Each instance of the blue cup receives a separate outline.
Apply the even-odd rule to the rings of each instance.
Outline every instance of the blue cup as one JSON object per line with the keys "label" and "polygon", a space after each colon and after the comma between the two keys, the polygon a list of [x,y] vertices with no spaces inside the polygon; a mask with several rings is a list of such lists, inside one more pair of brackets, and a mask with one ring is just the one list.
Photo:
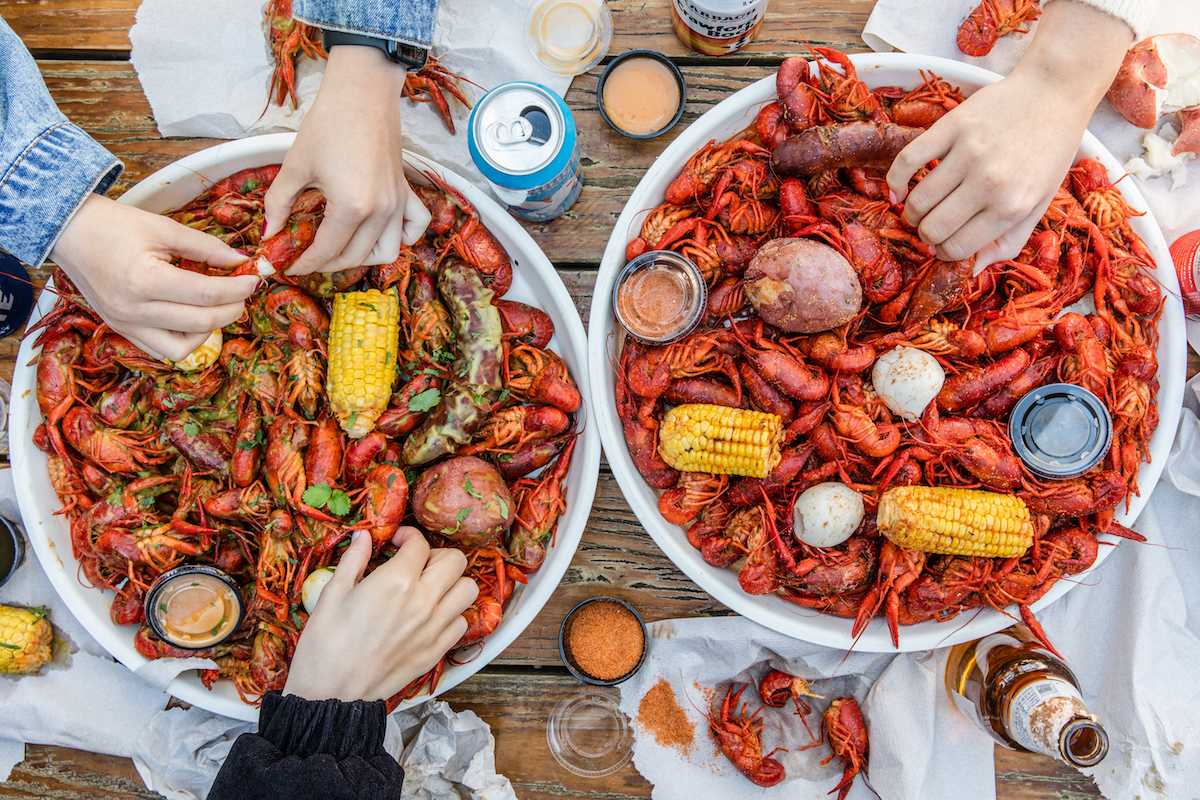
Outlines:
{"label": "blue cup", "polygon": [[0,251],[0,338],[8,336],[22,329],[30,314],[33,304],[33,287],[24,265],[16,258],[6,252]]}

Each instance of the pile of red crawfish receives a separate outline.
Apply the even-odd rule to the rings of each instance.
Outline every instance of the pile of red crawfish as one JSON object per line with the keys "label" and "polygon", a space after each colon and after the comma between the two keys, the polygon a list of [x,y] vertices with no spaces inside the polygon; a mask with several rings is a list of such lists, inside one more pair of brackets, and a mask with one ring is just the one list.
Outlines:
{"label": "pile of red crawfish", "polygon": [[[71,543],[83,583],[115,592],[110,616],[117,625],[140,625],[134,643],[144,657],[212,657],[219,669],[202,671],[203,681],[230,678],[246,703],[282,686],[306,615],[300,602],[303,581],[312,571],[335,562],[354,529],[368,530],[375,546],[372,569],[395,552],[390,539],[401,523],[412,523],[406,490],[425,469],[406,467],[400,455],[407,437],[436,411],[458,357],[454,323],[437,289],[436,275],[451,264],[473,266],[497,298],[509,289],[513,276],[510,258],[464,197],[431,175],[432,186],[413,186],[433,215],[424,238],[387,265],[290,278],[281,274],[312,241],[324,212],[324,198],[314,189],[303,193],[281,233],[261,242],[264,194],[280,168],[276,165],[243,171],[219,181],[170,217],[256,255],[232,271],[253,270],[258,259],[268,259],[278,272],[250,299],[243,317],[224,329],[220,357],[206,369],[185,373],[145,354],[102,322],[61,272],[54,274],[59,301],[37,325],[37,399],[43,420],[33,439],[48,457],[50,478],[69,521]],[[546,349],[555,329],[547,313],[522,303],[493,298],[503,330],[499,369],[506,389],[481,412],[458,455],[475,455],[493,462],[511,492],[514,522],[504,539],[456,541],[455,532],[427,533],[431,545],[462,548],[481,591],[466,615],[469,630],[439,665],[395,696],[393,702],[434,691],[445,666],[495,629],[517,586],[541,566],[564,506],[563,485],[575,447],[574,416],[582,400],[562,358]],[[389,406],[371,432],[359,439],[346,438],[328,407],[324,375],[332,293],[361,285],[397,291],[401,308],[400,371]],[[206,650],[182,650],[156,639],[142,618],[144,596],[159,574],[183,564],[215,564],[238,582],[247,614],[233,638]],[[207,265],[181,260],[179,268],[215,274]]]}
{"label": "pile of red crawfish", "polygon": [[[844,765],[840,781],[828,794],[838,793],[838,800],[844,800],[856,775],[867,767],[869,748],[867,730],[858,702],[851,695],[832,699],[820,719],[821,738],[815,736],[805,716],[813,711],[805,698],[824,698],[811,692],[809,680],[772,668],[759,680],[758,695],[765,707],[782,708],[790,701],[813,742],[799,749],[806,750],[827,743],[831,753],[819,764],[824,765],[838,757]],[[764,707],[747,714],[745,705],[738,709],[740,699],[747,685],[729,684],[717,714],[706,714],[711,732],[721,751],[744,776],[758,786],[771,787],[786,779],[784,764],[771,756],[784,749],[780,748],[764,753],[762,737]]]}
{"label": "pile of red crawfish", "polygon": [[[737,568],[741,588],[853,620],[855,638],[883,611],[897,647],[898,625],[948,619],[968,609],[1017,607],[1037,631],[1028,608],[1062,577],[1083,571],[1097,559],[1099,532],[1141,539],[1113,520],[1116,507],[1138,490],[1137,475],[1157,423],[1157,322],[1164,306],[1152,255],[1129,226],[1130,210],[1100,164],[1086,159],[1073,167],[1020,255],[972,276],[973,261],[938,261],[902,217],[902,204],[890,203],[884,173],[901,147],[963,100],[960,91],[928,72],[916,89],[866,87],[845,54],[818,47],[816,70],[800,57],[787,58],[777,73],[777,100],[762,107],[754,130],[725,143],[710,142],[690,159],[626,250],[628,259],[651,249],[674,249],[698,265],[710,288],[707,322],[674,344],[650,346],[626,335],[616,362],[616,404],[633,462],[648,484],[663,491],[658,507],[667,522],[687,526],[687,538],[709,564]],[[1023,557],[1004,559],[935,555],[898,547],[877,534],[874,511],[885,488],[911,484],[987,489],[1023,497],[1034,519],[1035,543]],[[746,300],[740,277],[756,250],[771,238],[817,236],[846,256],[859,276],[865,302],[859,315],[841,328],[809,335],[790,335],[763,322]],[[674,471],[658,455],[658,427],[668,404],[708,403],[777,413],[787,429],[781,461],[768,478],[756,479]],[[1111,412],[1114,434],[1110,451],[1098,466],[1070,480],[1048,480],[1031,473],[1016,456],[1006,431],[1006,416],[1021,396],[1040,385],[1062,381],[1094,391]],[[892,414],[869,383],[875,357],[900,344],[934,354],[948,375],[942,391],[917,422],[907,422]],[[802,490],[835,479],[863,494],[867,513],[856,534],[837,548],[813,548],[794,538],[792,506]],[[1063,312],[1081,300],[1094,304],[1094,313]]]}

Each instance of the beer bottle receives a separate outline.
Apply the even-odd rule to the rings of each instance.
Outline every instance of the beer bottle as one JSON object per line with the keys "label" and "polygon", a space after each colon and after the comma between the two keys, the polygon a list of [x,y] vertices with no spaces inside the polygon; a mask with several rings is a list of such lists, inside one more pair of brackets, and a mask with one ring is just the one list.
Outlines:
{"label": "beer bottle", "polygon": [[1084,704],[1077,680],[1065,662],[1046,649],[1023,624],[1010,628],[979,640],[958,645],[951,649],[946,667],[946,686],[956,706],[1003,746],[1017,751],[1043,753],[1078,767],[1088,767],[1099,763],[1108,752],[1108,737],[1102,725]]}

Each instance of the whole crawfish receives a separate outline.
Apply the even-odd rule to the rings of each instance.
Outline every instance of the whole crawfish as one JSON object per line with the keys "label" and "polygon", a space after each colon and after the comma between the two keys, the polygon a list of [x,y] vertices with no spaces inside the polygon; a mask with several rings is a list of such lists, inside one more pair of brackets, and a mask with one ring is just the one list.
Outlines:
{"label": "whole crawfish", "polygon": [[757,714],[747,715],[744,708],[735,717],[733,710],[746,686],[741,686],[736,692],[731,684],[726,693],[718,716],[707,714],[710,730],[724,754],[737,769],[756,785],[766,787],[774,786],[785,778],[784,766],[769,754],[764,757],[761,739],[762,724]]}

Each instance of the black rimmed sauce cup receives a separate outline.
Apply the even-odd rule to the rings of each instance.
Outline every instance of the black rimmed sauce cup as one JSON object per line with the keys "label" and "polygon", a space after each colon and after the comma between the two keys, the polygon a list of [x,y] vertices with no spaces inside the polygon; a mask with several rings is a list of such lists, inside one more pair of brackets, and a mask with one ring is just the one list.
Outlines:
{"label": "black rimmed sauce cup", "polygon": [[14,574],[23,561],[25,549],[23,538],[17,526],[0,516],[0,586],[4,585]]}
{"label": "black rimmed sauce cup", "polygon": [[[579,681],[596,686],[614,686],[632,677],[644,663],[648,642],[645,624],[636,610],[623,600],[609,596],[597,596],[581,602],[569,611],[560,627],[559,638],[560,655],[565,666]],[[616,668],[627,664],[627,668],[616,672]]]}
{"label": "black rimmed sauce cup", "polygon": [[[608,125],[626,137],[637,139],[649,139],[661,135],[672,128],[682,116],[686,103],[686,83],[678,67],[666,56],[651,50],[631,50],[613,59],[602,73],[597,88],[597,100],[601,115]],[[670,109],[671,85],[673,79],[675,94],[675,107]]]}
{"label": "black rimmed sauce cup", "polygon": [[144,610],[146,622],[155,636],[173,647],[188,650],[202,650],[218,645],[235,634],[245,614],[245,604],[235,581],[222,570],[206,565],[184,565],[162,574],[151,586],[146,596]]}

